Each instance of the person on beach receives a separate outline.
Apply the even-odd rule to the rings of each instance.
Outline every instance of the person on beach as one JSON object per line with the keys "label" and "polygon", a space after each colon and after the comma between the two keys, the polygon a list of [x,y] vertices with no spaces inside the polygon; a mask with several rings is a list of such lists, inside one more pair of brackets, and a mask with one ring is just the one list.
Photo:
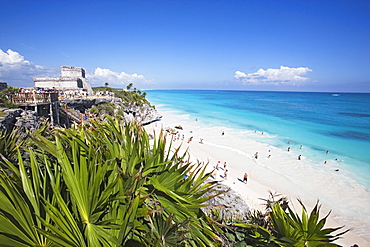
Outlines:
{"label": "person on beach", "polygon": [[188,139],[188,143],[190,143],[192,141],[193,137],[191,137]]}
{"label": "person on beach", "polygon": [[271,156],[270,153],[267,157],[268,158],[272,157]]}
{"label": "person on beach", "polygon": [[225,160],[223,167],[224,165],[224,170],[226,170],[226,165],[227,167],[226,162]]}
{"label": "person on beach", "polygon": [[328,154],[329,152],[327,149],[326,153]]}
{"label": "person on beach", "polygon": [[287,151],[289,152],[290,151],[290,147],[288,147]]}
{"label": "person on beach", "polygon": [[304,147],[301,145],[300,148],[301,149]]}
{"label": "person on beach", "polygon": [[212,175],[213,179],[217,179],[217,171],[216,167],[213,168],[215,168]]}
{"label": "person on beach", "polygon": [[218,161],[216,165],[216,166],[217,171],[220,165],[220,161]]}
{"label": "person on beach", "polygon": [[222,131],[222,136],[224,136],[224,131]]}
{"label": "person on beach", "polygon": [[324,161],[324,164],[327,164],[327,161]]}
{"label": "person on beach", "polygon": [[227,174],[228,170],[225,170],[224,173],[224,179],[227,180]]}
{"label": "person on beach", "polygon": [[258,152],[256,152],[254,156],[255,156],[255,159],[258,159]]}
{"label": "person on beach", "polygon": [[301,155],[298,155],[298,160],[301,160]]}
{"label": "person on beach", "polygon": [[247,184],[248,176],[247,172],[246,174],[245,172],[243,179],[243,183]]}
{"label": "person on beach", "polygon": [[199,143],[203,144],[203,140],[204,139],[200,138],[200,142]]}

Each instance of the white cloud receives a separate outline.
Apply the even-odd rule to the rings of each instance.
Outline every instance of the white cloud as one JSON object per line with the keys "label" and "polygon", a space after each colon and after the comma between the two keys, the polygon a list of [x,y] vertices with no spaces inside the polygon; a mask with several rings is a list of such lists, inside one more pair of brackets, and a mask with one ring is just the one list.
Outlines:
{"label": "white cloud", "polygon": [[[21,87],[32,86],[34,85],[33,78],[39,76],[56,77],[60,77],[60,68],[48,68],[38,65],[36,65],[26,59],[19,53],[10,49],[5,52],[0,49],[0,82],[5,82],[14,87]],[[135,87],[139,88],[149,84],[153,84],[155,81],[146,79],[143,75],[135,74],[128,74],[124,72],[116,72],[98,67],[95,70],[93,74],[86,74],[91,84],[97,84],[104,85],[107,81],[112,86],[114,85],[119,86],[126,85],[130,83],[133,83]]]}
{"label": "white cloud", "polygon": [[9,49],[5,52],[0,49],[0,81],[5,82],[12,86],[16,87],[33,86],[33,81],[32,77],[37,76],[43,75],[44,76],[49,76],[54,75],[59,72],[54,69],[46,68],[40,65],[36,65],[29,61],[24,59],[24,57],[17,52]]}
{"label": "white cloud", "polygon": [[29,65],[31,63],[28,61],[23,59],[25,58],[22,56],[17,52],[13,51],[10,49],[8,49],[8,51],[6,53],[4,52],[0,49],[0,63],[3,64],[17,64],[17,63]]}
{"label": "white cloud", "polygon": [[291,68],[282,66],[278,69],[269,68],[268,70],[260,69],[256,72],[247,74],[240,71],[236,71],[234,77],[236,79],[244,84],[261,85],[278,85],[282,84],[293,85],[301,83],[309,80],[310,79],[302,76],[313,70],[306,67]]}
{"label": "white cloud", "polygon": [[107,82],[111,85],[122,85],[132,83],[135,85],[138,84],[150,84],[154,82],[151,80],[147,80],[143,75],[139,75],[135,73],[133,74],[128,74],[124,72],[115,72],[108,69],[103,69],[99,67],[95,69],[94,74],[87,75],[89,80],[92,84],[102,84],[102,85]]}

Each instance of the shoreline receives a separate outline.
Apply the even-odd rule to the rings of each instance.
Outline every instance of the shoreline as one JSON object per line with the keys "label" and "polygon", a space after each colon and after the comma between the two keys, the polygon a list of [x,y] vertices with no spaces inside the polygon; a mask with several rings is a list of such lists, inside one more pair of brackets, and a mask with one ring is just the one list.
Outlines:
{"label": "shoreline", "polygon": [[[284,164],[287,158],[292,163],[298,163],[299,169],[314,169],[308,158],[304,157],[300,160],[297,159],[298,154],[293,151],[289,152],[251,139],[239,138],[232,135],[232,130],[221,126],[218,128],[207,128],[202,125],[201,121],[190,121],[182,116],[172,112],[168,112],[164,110],[161,121],[155,122],[144,127],[150,133],[154,132],[159,133],[160,129],[173,128],[178,125],[182,126],[184,130],[177,130],[180,135],[180,139],[172,140],[172,147],[176,148],[180,146],[180,153],[188,152],[191,162],[198,162],[208,163],[207,170],[208,172],[212,171],[214,166],[220,161],[222,168],[225,161],[227,162],[228,176],[227,180],[223,180],[219,175],[217,180],[226,185],[241,195],[243,199],[251,209],[255,209],[264,210],[263,199],[268,198],[269,191],[286,196],[295,210],[300,213],[300,206],[295,198],[301,198],[309,213],[320,196],[319,194],[312,194],[308,197],[306,192],[302,196],[300,192],[306,188],[301,184],[296,186],[290,177],[284,175],[284,169],[297,169],[297,166],[293,167],[288,164]],[[370,236],[366,225],[351,225],[340,213],[333,210],[328,219],[325,227],[337,227],[345,225],[344,229],[354,229],[335,242],[344,246],[351,246],[356,243],[360,246],[366,246],[370,245]],[[319,199],[322,206],[320,213],[320,218],[323,218],[332,209],[327,201]],[[244,171],[248,173],[248,184],[242,183]],[[281,171],[271,168],[275,163],[279,163]],[[296,172],[304,179],[305,173],[300,171]],[[259,154],[258,159],[254,158],[255,151]],[[168,142],[171,140],[171,136],[167,134]],[[193,137],[190,143],[187,142],[189,137]],[[232,147],[231,143],[240,148]],[[287,188],[286,184],[294,185]],[[225,131],[225,135],[220,134]],[[267,158],[269,154],[271,157]]]}

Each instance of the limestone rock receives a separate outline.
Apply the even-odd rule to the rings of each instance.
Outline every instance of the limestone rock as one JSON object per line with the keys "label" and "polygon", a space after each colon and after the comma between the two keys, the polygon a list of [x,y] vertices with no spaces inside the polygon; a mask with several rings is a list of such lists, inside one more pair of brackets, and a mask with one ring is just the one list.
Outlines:
{"label": "limestone rock", "polygon": [[206,214],[210,215],[212,210],[217,209],[215,208],[220,208],[220,217],[225,219],[234,220],[232,219],[247,220],[250,210],[249,206],[246,203],[236,191],[231,190],[229,186],[222,184],[218,184],[213,191],[207,192],[205,196],[213,195],[220,192],[227,191],[226,193],[215,197],[207,201],[206,204],[213,205],[217,205],[217,207],[213,206],[209,206],[202,209]]}

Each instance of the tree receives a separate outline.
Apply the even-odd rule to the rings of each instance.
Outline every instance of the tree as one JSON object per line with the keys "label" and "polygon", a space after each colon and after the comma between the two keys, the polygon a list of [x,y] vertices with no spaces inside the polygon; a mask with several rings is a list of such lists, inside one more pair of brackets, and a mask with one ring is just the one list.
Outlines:
{"label": "tree", "polygon": [[107,82],[105,82],[104,86],[105,84],[105,87],[108,87],[109,83]]}
{"label": "tree", "polygon": [[129,90],[132,88],[133,84],[134,83],[131,83],[127,85],[126,89]]}

